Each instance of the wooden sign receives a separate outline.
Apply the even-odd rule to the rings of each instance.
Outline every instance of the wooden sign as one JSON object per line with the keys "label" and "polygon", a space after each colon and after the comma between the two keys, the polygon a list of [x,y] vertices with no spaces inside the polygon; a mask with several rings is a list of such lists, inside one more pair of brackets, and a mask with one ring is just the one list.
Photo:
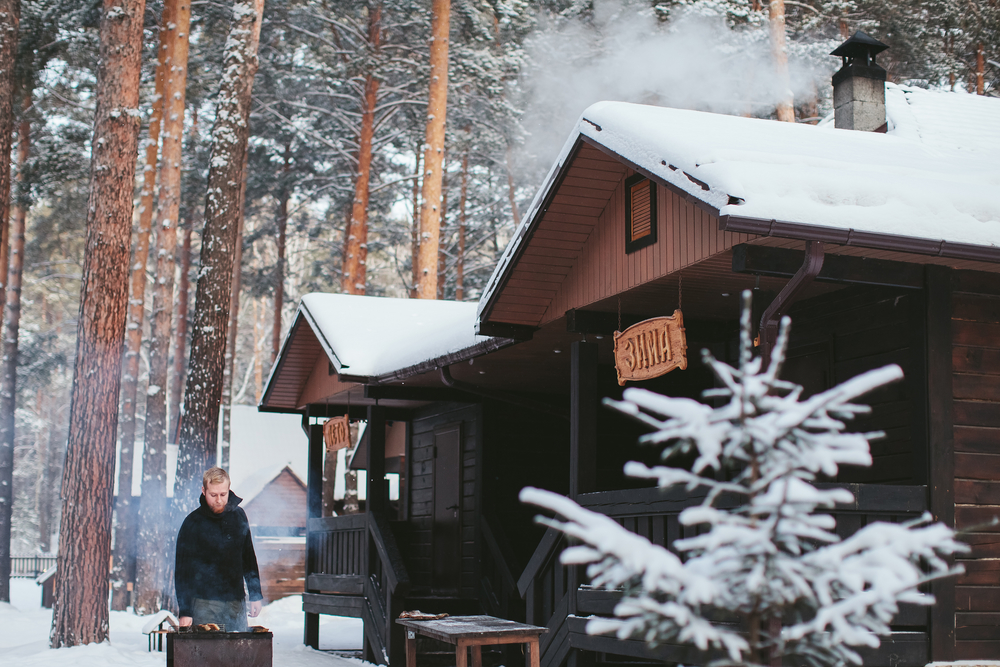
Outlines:
{"label": "wooden sign", "polygon": [[635,324],[624,331],[614,333],[614,353],[618,382],[621,387],[628,381],[641,381],[661,376],[677,368],[683,370],[687,367],[685,330],[683,326],[683,318],[681,310],[676,310],[672,316],[654,318]]}
{"label": "wooden sign", "polygon": [[332,418],[326,421],[323,426],[324,439],[327,452],[334,452],[351,446],[350,429],[350,422],[348,414],[341,417]]}

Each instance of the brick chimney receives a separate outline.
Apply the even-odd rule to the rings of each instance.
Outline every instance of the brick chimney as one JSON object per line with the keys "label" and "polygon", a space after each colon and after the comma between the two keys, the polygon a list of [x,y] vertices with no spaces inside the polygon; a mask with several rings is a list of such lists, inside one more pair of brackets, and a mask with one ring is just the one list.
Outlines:
{"label": "brick chimney", "polygon": [[885,92],[886,70],[876,63],[876,55],[889,47],[865,33],[858,31],[830,54],[842,57],[843,67],[833,75],[835,118],[835,128],[882,132],[886,132]]}

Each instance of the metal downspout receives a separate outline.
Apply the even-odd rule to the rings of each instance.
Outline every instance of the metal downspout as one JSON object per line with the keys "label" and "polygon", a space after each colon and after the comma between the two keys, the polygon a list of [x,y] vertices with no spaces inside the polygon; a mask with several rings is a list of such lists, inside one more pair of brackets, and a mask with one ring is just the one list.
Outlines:
{"label": "metal downspout", "polygon": [[771,303],[762,315],[760,326],[760,343],[763,366],[765,370],[770,362],[771,352],[776,341],[781,319],[787,312],[800,292],[812,282],[822,269],[825,255],[822,241],[806,241],[805,255],[802,265]]}

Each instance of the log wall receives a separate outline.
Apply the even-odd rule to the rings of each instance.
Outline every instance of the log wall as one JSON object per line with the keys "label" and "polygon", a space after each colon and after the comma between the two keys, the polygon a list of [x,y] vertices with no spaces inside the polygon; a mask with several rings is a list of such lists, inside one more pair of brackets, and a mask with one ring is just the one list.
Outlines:
{"label": "log wall", "polygon": [[[954,451],[954,507],[955,527],[961,530],[980,526],[1000,514],[1000,280],[993,274],[960,271],[954,273],[951,303],[952,375],[952,420]],[[985,659],[1000,656],[1000,529],[980,527],[966,537],[972,549],[968,557],[958,560],[967,571],[955,581],[955,659]]]}

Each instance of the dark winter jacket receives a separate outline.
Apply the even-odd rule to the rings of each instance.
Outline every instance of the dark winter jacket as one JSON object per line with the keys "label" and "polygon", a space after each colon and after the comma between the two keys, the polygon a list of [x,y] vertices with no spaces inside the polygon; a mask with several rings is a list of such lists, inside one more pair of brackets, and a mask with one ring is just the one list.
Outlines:
{"label": "dark winter jacket", "polygon": [[252,602],[262,599],[258,567],[246,514],[239,504],[243,500],[230,491],[226,507],[221,514],[215,514],[207,504],[204,494],[200,498],[200,507],[188,515],[181,527],[177,537],[175,583],[180,616],[190,616],[194,598],[223,601],[244,600],[244,580]]}

